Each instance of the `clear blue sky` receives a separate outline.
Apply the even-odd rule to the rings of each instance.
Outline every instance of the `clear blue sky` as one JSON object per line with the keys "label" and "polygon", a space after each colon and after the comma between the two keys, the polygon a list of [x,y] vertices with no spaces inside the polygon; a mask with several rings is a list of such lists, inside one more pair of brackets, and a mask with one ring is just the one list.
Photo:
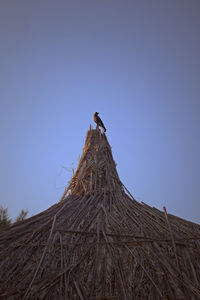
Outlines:
{"label": "clear blue sky", "polygon": [[200,52],[200,0],[194,0],[139,1],[97,0],[53,0],[30,1],[24,0],[1,0],[0,5],[0,143],[0,204],[8,207],[11,216],[15,217],[22,208],[29,210],[29,216],[44,210],[59,200],[72,175],[72,167],[76,167],[84,145],[86,133],[93,121],[93,113],[98,110],[107,128],[107,136],[112,147],[114,157],[121,180],[138,201],[143,201],[162,210],[164,204],[167,208],[168,212],[196,222],[200,222]]}

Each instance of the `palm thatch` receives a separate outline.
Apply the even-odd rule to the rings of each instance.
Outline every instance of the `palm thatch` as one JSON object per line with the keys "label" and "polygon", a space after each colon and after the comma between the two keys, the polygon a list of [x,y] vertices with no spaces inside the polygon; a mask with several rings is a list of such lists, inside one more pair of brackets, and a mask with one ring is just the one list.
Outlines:
{"label": "palm thatch", "polygon": [[123,299],[171,299],[200,299],[200,225],[196,224],[168,214],[164,207],[164,212],[135,200],[120,181],[112,155],[111,148],[107,140],[106,135],[97,130],[90,129],[87,134],[85,145],[77,170],[71,180],[60,201],[45,211],[17,224],[8,227],[0,232],[0,299],[48,299],[91,300],[110,299],[116,300]]}

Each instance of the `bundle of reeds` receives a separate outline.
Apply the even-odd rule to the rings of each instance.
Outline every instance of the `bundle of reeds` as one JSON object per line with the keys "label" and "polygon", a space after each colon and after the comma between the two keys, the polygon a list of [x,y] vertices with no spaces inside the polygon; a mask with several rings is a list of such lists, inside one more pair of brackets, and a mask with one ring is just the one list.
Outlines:
{"label": "bundle of reeds", "polygon": [[77,170],[71,180],[60,201],[45,211],[17,224],[7,227],[0,232],[0,299],[63,299],[76,300],[125,299],[168,299],[172,300],[179,299],[200,299],[200,225],[167,214],[166,209],[162,212],[145,204],[136,201],[120,181],[112,155],[111,148],[107,140],[106,135],[97,130],[90,129],[87,134],[85,145]]}

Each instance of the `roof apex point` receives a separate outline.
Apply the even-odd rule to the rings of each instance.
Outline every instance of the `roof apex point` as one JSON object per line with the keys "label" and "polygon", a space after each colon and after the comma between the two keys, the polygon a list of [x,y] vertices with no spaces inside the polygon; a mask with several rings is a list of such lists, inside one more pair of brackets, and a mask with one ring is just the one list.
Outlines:
{"label": "roof apex point", "polygon": [[112,155],[112,151],[106,136],[99,128],[93,129],[91,124],[86,137],[85,143],[81,157],[76,171],[71,180],[69,185],[67,189],[68,193],[66,194],[83,194],[98,191],[104,189],[111,191],[109,192],[116,190],[116,188],[122,189],[122,184],[120,181],[116,168],[116,164],[114,160]]}

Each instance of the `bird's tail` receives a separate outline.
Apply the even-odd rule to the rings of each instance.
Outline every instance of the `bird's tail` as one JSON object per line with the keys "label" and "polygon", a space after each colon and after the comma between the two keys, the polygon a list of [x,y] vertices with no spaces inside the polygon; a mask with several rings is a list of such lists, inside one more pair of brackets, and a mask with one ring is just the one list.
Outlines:
{"label": "bird's tail", "polygon": [[102,127],[104,131],[105,133],[106,131],[106,129],[104,125]]}

